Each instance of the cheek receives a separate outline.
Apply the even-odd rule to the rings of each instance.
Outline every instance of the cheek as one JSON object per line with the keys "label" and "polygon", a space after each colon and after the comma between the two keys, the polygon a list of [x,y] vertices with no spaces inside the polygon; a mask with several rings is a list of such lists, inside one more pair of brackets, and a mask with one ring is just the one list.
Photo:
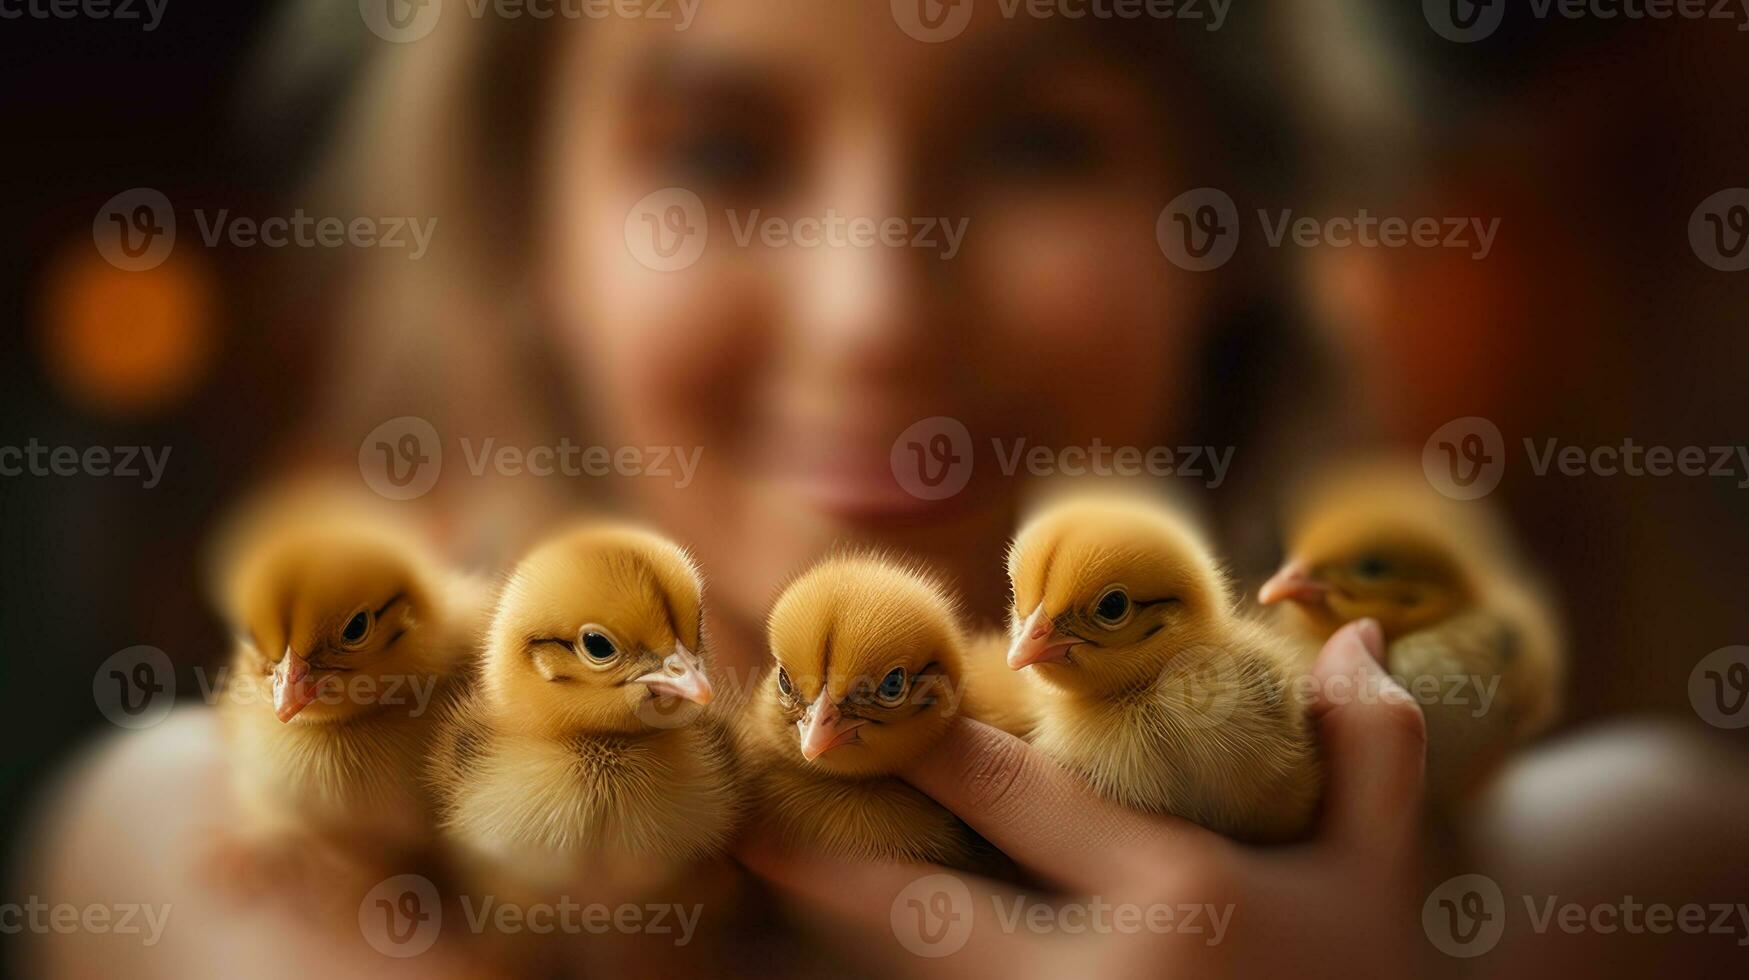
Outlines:
{"label": "cheek", "polygon": [[558,244],[555,276],[561,340],[580,379],[588,413],[628,439],[663,443],[696,444],[718,431],[730,431],[758,354],[754,328],[760,321],[760,293],[733,264],[713,262],[709,253],[692,268],[671,272],[655,271],[641,264],[627,245],[624,218],[639,202],[632,187],[621,193],[598,187],[574,204],[578,217]]}

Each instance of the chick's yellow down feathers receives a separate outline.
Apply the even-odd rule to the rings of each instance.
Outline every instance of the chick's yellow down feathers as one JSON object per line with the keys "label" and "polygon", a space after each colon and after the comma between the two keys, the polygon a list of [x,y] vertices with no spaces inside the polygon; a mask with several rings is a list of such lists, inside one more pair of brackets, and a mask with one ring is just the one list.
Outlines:
{"label": "chick's yellow down feathers", "polygon": [[1513,745],[1543,730],[1558,712],[1563,659],[1559,631],[1546,597],[1519,563],[1500,518],[1482,501],[1457,501],[1441,495],[1426,482],[1419,467],[1378,460],[1343,468],[1310,483],[1299,492],[1289,529],[1286,561],[1260,593],[1263,602],[1283,604],[1288,627],[1320,643],[1345,622],[1369,616],[1380,623],[1388,648],[1388,669],[1422,705],[1428,728],[1428,785],[1435,800],[1458,800],[1476,786]]}
{"label": "chick's yellow down feathers", "polygon": [[218,709],[246,826],[244,839],[304,838],[357,855],[408,854],[429,841],[432,817],[419,774],[436,716],[461,690],[461,678],[491,606],[487,584],[443,567],[411,529],[365,507],[325,498],[267,506],[224,544],[220,567],[221,603],[238,637]]}
{"label": "chick's yellow down feathers", "polygon": [[1014,599],[1014,635],[1007,666],[1030,674],[1037,691],[1033,744],[1087,779],[1100,794],[1143,811],[1172,813],[1242,840],[1278,842],[1303,835],[1315,815],[1322,781],[1309,722],[1294,686],[1303,659],[1289,641],[1238,613],[1227,579],[1193,529],[1161,504],[1127,497],[1083,496],[1060,502],[1038,515],[1016,536],[1008,564]]}
{"label": "chick's yellow down feathers", "polygon": [[961,820],[892,773],[923,754],[940,737],[965,698],[961,665],[965,641],[958,626],[956,605],[942,586],[920,571],[874,555],[843,555],[818,563],[788,586],[769,613],[768,636],[774,663],[748,710],[748,743],[756,764],[761,822],[789,842],[856,859],[926,861],[961,867],[975,867],[987,859],[990,850]]}
{"label": "chick's yellow down feathers", "polygon": [[648,531],[615,525],[591,525],[567,531],[539,546],[520,563],[505,584],[488,636],[478,690],[446,716],[429,768],[446,837],[466,855],[538,888],[597,874],[637,887],[658,882],[691,863],[721,852],[736,827],[740,809],[733,746],[708,706],[714,696],[703,658],[703,583],[691,559],[680,547]]}

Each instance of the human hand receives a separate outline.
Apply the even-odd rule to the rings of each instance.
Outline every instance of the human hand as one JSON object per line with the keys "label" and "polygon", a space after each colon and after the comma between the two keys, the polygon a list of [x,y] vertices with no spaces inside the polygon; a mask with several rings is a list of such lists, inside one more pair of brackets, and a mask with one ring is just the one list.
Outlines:
{"label": "human hand", "polygon": [[848,960],[911,975],[1022,977],[1088,972],[1119,976],[1336,969],[1353,975],[1394,975],[1434,965],[1419,928],[1420,839],[1425,733],[1420,709],[1381,669],[1382,642],[1375,624],[1351,624],[1332,637],[1315,662],[1311,714],[1318,726],[1327,773],[1324,814],[1314,838],[1303,845],[1269,849],[1248,848],[1181,819],[1136,813],[1096,796],[1081,780],[1020,740],[968,719],[957,721],[939,747],[902,775],[970,824],[1055,894],[1032,894],[964,872],[921,865],[865,864],[785,853],[755,842],[742,850],[743,863],[773,884],[804,918],[828,930]]}

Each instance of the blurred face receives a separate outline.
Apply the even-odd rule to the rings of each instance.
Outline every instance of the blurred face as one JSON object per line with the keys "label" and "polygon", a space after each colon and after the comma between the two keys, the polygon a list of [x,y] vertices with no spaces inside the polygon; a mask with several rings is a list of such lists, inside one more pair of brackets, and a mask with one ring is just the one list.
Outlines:
{"label": "blurred face", "polygon": [[[924,44],[898,29],[887,2],[821,4],[814,0],[726,0],[704,5],[686,32],[665,21],[610,19],[577,31],[562,47],[544,166],[545,286],[587,420],[616,445],[703,448],[694,482],[631,480],[637,508],[695,550],[710,583],[713,614],[753,628],[785,578],[839,542],[877,543],[923,556],[967,592],[976,612],[997,616],[1005,586],[1000,557],[1027,474],[1002,467],[1016,438],[1030,446],[1151,445],[1168,436],[1202,303],[1195,278],[1166,262],[1153,238],[1156,216],[1173,194],[1173,123],[1149,94],[1149,81],[1067,22],[1002,18],[998,4],[979,4],[966,31],[947,43]],[[672,187],[695,194],[704,210],[635,212],[645,196]],[[941,498],[915,476],[967,465],[966,488]],[[913,425],[939,415],[963,424],[971,442],[950,446],[941,428]],[[652,249],[677,253],[684,268],[653,268]],[[703,229],[703,251],[678,252]]]}

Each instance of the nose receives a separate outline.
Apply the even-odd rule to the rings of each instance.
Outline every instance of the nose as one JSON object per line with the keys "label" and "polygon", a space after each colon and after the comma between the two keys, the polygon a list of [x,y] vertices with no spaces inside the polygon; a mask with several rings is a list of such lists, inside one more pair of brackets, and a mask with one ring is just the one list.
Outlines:
{"label": "nose", "polygon": [[952,261],[940,256],[948,246],[937,215],[920,214],[921,203],[892,134],[867,124],[858,132],[841,137],[842,147],[828,157],[829,176],[815,206],[806,213],[838,227],[838,240],[800,251],[792,343],[796,352],[829,375],[835,385],[863,382],[914,385],[930,361],[925,351],[941,342],[941,331],[950,320],[944,309]]}

